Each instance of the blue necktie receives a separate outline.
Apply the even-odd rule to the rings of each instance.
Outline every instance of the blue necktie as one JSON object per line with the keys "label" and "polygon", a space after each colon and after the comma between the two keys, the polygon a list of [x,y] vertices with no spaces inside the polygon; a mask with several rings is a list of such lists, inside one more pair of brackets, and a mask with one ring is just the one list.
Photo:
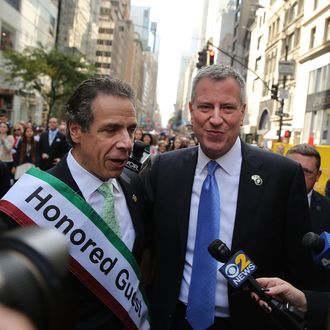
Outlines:
{"label": "blue necktie", "polygon": [[217,265],[216,259],[212,258],[208,251],[208,247],[211,242],[219,237],[220,215],[220,198],[218,186],[214,175],[215,171],[219,166],[215,161],[208,162],[208,174],[202,186],[198,212],[197,225],[191,281],[189,291],[187,310],[186,314],[188,322],[194,330],[204,330],[211,326],[214,322],[215,296]]}

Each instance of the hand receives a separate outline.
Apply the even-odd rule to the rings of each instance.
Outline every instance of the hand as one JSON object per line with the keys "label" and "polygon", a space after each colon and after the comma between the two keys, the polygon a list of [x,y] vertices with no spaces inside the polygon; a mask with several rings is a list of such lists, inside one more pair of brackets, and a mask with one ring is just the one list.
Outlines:
{"label": "hand", "polygon": [[53,161],[54,166],[55,165],[60,162],[61,159],[59,158],[55,158]]}
{"label": "hand", "polygon": [[50,156],[46,153],[42,153],[41,158],[44,159],[48,159],[49,157]]}
{"label": "hand", "polygon": [[10,308],[3,306],[5,305],[0,305],[0,329],[3,330],[36,330],[31,321],[23,314],[17,311]]}
{"label": "hand", "polygon": [[[303,312],[307,312],[307,303],[306,298],[304,293],[293,286],[289,283],[279,278],[258,278],[257,281],[260,285],[268,289],[266,293],[276,299],[288,302],[292,305],[298,309]],[[260,299],[257,295],[253,293],[252,296],[256,301],[258,301],[260,306],[267,311],[270,312],[271,310],[267,303]]]}

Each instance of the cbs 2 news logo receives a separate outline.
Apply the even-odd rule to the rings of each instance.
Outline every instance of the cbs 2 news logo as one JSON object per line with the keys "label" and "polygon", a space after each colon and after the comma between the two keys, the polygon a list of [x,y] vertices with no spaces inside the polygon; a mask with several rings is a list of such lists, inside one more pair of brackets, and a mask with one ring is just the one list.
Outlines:
{"label": "cbs 2 news logo", "polygon": [[256,271],[257,267],[247,255],[241,250],[240,250],[231,257],[228,262],[221,267],[220,271],[223,275],[228,281],[231,285],[237,288],[239,287]]}

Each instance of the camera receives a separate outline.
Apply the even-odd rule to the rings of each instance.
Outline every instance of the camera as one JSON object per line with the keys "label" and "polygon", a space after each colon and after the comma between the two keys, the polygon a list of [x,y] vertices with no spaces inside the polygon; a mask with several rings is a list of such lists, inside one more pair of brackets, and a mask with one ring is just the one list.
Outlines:
{"label": "camera", "polygon": [[63,296],[68,266],[68,249],[67,244],[63,235],[54,229],[47,229],[34,226],[29,226],[4,232],[0,237],[0,303],[23,313],[31,320],[38,329],[54,330],[63,328],[63,319],[65,314]]}

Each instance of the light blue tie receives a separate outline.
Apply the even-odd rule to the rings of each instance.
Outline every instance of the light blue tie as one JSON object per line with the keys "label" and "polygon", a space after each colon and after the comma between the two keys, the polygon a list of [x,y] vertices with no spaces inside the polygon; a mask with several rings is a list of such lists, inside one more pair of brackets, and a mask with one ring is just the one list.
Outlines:
{"label": "light blue tie", "polygon": [[104,182],[101,186],[97,189],[102,196],[104,197],[104,201],[102,215],[103,220],[104,220],[116,235],[120,238],[121,238],[121,234],[119,225],[116,218],[114,204],[113,192],[111,183]]}
{"label": "light blue tie", "polygon": [[214,174],[219,165],[214,161],[208,162],[208,174],[202,186],[198,212],[197,225],[191,281],[189,291],[188,302],[186,316],[189,323],[194,330],[204,330],[211,326],[214,322],[215,296],[216,283],[217,263],[215,259],[211,257],[208,251],[208,247],[211,242],[219,237],[220,215],[220,198],[218,186]]}

